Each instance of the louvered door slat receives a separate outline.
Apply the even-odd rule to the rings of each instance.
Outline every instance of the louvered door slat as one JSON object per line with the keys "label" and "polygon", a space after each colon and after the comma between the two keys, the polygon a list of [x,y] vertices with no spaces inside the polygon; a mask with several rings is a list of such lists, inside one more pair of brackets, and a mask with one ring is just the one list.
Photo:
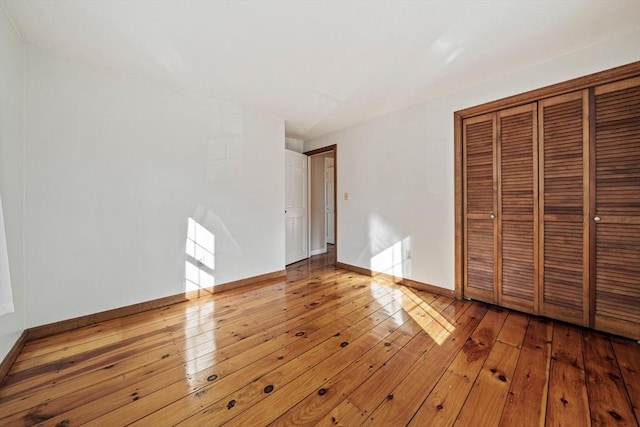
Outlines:
{"label": "louvered door slat", "polygon": [[539,101],[539,132],[540,160],[539,164],[540,184],[540,279],[539,293],[541,314],[579,324],[587,325],[589,321],[588,289],[588,234],[584,234],[588,227],[585,212],[588,207],[588,182],[585,178],[585,170],[588,166],[588,93],[587,90]]}
{"label": "louvered door slat", "polygon": [[503,221],[502,228],[502,290],[503,300],[502,305],[512,306],[516,303],[513,299],[522,300],[522,306],[528,311],[533,311],[534,289],[534,246],[533,237],[534,233],[532,221]]}
{"label": "louvered door slat", "polygon": [[537,117],[535,103],[523,106],[501,111],[497,114],[498,134],[498,184],[499,240],[498,278],[497,283],[499,305],[534,313],[537,309],[535,293],[537,280],[535,273],[537,238]]}
{"label": "louvered door slat", "polygon": [[495,302],[495,230],[493,215],[495,211],[495,179],[494,174],[496,137],[495,114],[490,114],[484,116],[468,119],[463,122],[463,137],[464,141],[463,160],[463,177],[465,189],[464,197],[465,221],[465,258],[463,286],[465,296],[491,303]]}
{"label": "louvered door slat", "polygon": [[593,280],[595,288],[594,315],[594,326],[599,329],[640,339],[640,77],[624,82],[601,86],[595,89],[595,216],[601,220],[592,224],[595,231],[595,276]]}

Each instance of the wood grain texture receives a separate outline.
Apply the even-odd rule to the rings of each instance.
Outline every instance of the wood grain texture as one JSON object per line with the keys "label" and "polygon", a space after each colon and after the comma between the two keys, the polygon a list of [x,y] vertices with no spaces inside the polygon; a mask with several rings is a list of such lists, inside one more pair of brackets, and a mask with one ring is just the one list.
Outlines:
{"label": "wood grain texture", "polygon": [[594,107],[594,121],[595,133],[594,142],[595,170],[592,177],[594,189],[594,216],[600,218],[598,222],[592,222],[594,233],[595,264],[593,270],[594,324],[598,329],[640,339],[640,77],[595,88]]}
{"label": "wood grain texture", "polygon": [[[429,425],[434,426],[444,426],[451,425],[459,413],[476,378],[501,330],[507,318],[507,312],[488,311],[474,332],[466,342],[463,347],[429,395],[411,420],[410,425],[415,426]],[[519,323],[519,330],[523,329]]]}
{"label": "wood grain texture", "polygon": [[636,419],[640,424],[640,406],[636,403],[640,401],[640,358],[636,353],[638,344],[625,340],[614,337],[611,341],[622,375],[631,402],[634,402],[633,408],[635,412]]}
{"label": "wood grain texture", "polygon": [[0,425],[62,426],[93,425],[288,425],[354,426],[365,425],[587,425],[605,421],[611,424],[637,424],[640,347],[634,342],[475,302],[464,301],[398,285],[391,281],[336,268],[331,252],[289,266],[286,280],[228,291],[27,342],[0,389]]}
{"label": "wood grain texture", "polygon": [[546,423],[547,426],[561,426],[568,427],[576,425],[585,426],[591,425],[589,414],[589,407],[583,356],[582,333],[580,329],[564,324],[558,324],[554,327],[549,382]]}
{"label": "wood grain texture", "polygon": [[587,228],[584,199],[588,190],[585,185],[584,171],[589,161],[584,147],[588,145],[588,121],[584,120],[588,104],[588,91],[581,91],[539,101],[539,137],[540,155],[539,159],[540,187],[540,256],[539,260],[540,288],[540,314],[583,325],[588,324],[589,257],[588,248],[589,238],[585,233],[585,220]]}
{"label": "wood grain texture", "polygon": [[534,103],[498,112],[498,205],[498,269],[498,291],[497,300],[500,305],[529,312],[536,312],[538,283],[536,271],[538,246],[537,225],[538,193],[537,168],[537,105]]}
{"label": "wood grain texture", "polygon": [[496,270],[497,264],[496,226],[497,198],[497,127],[495,114],[488,114],[468,119],[463,121],[463,139],[464,143],[463,162],[463,174],[464,190],[463,201],[465,216],[464,254],[465,253],[463,286],[464,296],[491,303],[497,302],[496,294],[497,278]]}
{"label": "wood grain texture", "polygon": [[530,320],[522,346],[505,406],[500,421],[500,425],[506,427],[520,424],[531,425],[538,421],[545,419],[546,413],[552,337],[553,325],[544,319],[537,318]]}
{"label": "wood grain texture", "polygon": [[600,333],[585,330],[583,343],[585,368],[587,380],[588,395],[592,425],[613,425],[634,426],[639,424],[632,408],[638,404],[631,404],[629,394],[626,390],[618,362],[615,356],[609,337]]}

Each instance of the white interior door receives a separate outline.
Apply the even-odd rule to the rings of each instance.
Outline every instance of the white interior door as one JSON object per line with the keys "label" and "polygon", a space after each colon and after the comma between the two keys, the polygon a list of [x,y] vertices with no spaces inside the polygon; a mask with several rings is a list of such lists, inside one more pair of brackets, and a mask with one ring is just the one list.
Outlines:
{"label": "white interior door", "polygon": [[308,258],[307,193],[307,156],[290,150],[285,150],[285,215],[286,245],[286,265]]}
{"label": "white interior door", "polygon": [[334,159],[330,158],[325,158],[324,182],[325,192],[325,220],[326,242],[330,244],[335,244],[335,226],[334,221],[335,217],[334,212],[335,209],[334,204]]}

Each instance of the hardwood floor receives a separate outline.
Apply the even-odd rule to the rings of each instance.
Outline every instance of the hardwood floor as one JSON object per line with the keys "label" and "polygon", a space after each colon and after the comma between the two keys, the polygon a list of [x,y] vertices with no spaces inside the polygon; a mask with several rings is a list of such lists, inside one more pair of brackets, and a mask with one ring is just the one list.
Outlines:
{"label": "hardwood floor", "polygon": [[63,333],[27,343],[0,390],[0,425],[105,426],[133,425],[254,426],[262,425],[387,426],[530,426],[638,425],[640,418],[640,346],[632,341],[475,302],[459,301],[334,268],[330,253],[289,266],[286,283],[247,287]]}

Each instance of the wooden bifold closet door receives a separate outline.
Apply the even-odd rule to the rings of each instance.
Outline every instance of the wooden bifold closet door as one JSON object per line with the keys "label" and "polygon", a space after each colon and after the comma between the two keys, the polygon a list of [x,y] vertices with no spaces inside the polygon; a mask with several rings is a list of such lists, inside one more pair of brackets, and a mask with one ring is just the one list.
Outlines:
{"label": "wooden bifold closet door", "polygon": [[536,312],[538,308],[535,294],[537,290],[537,278],[536,274],[538,238],[538,183],[537,114],[536,103],[497,112],[497,117],[498,225],[497,236],[498,256],[497,303],[503,306],[529,312]]}
{"label": "wooden bifold closet door", "polygon": [[593,189],[591,204],[592,211],[590,221],[594,243],[595,261],[592,267],[592,304],[593,324],[595,328],[640,339],[640,77],[596,87],[594,93],[595,124],[592,170]]}
{"label": "wooden bifold closet door", "polygon": [[588,203],[589,192],[588,181],[589,150],[588,90],[539,101],[540,193],[540,262],[539,266],[540,282],[539,292],[540,314],[582,325],[588,325],[589,272]]}
{"label": "wooden bifold closet door", "polygon": [[602,330],[640,340],[640,76],[633,77],[544,98],[527,104],[460,119],[461,151],[461,225],[464,231],[461,235],[462,268],[460,272],[463,296]]}
{"label": "wooden bifold closet door", "polygon": [[463,130],[466,143],[464,176],[465,184],[465,251],[466,255],[464,291],[466,296],[483,301],[531,312],[537,308],[535,295],[537,278],[535,273],[537,238],[537,128],[536,105],[535,103],[465,120]]}
{"label": "wooden bifold closet door", "polygon": [[497,231],[495,224],[495,213],[497,209],[495,168],[496,144],[496,133],[495,114],[481,116],[465,120],[463,128],[465,142],[463,178],[466,184],[464,200],[465,212],[465,271],[464,292],[468,297],[488,302],[494,302],[495,288],[495,258]]}

